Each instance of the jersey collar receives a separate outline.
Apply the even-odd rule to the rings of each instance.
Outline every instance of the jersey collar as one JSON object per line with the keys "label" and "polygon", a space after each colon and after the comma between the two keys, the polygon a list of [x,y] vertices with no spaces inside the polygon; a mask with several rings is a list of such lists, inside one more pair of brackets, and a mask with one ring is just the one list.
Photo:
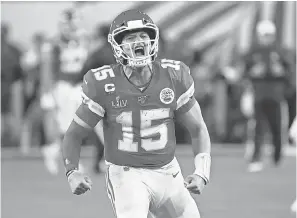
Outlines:
{"label": "jersey collar", "polygon": [[[133,70],[127,66],[123,66],[123,70],[127,78],[130,79],[131,76],[133,72]],[[149,66],[152,72],[152,65],[150,62]]]}

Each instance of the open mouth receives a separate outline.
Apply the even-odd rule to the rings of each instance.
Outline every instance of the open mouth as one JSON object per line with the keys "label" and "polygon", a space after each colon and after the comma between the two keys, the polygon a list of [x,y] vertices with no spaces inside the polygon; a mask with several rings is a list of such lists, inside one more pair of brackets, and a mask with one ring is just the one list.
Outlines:
{"label": "open mouth", "polygon": [[145,51],[144,53],[144,47],[140,46],[136,46],[138,47],[135,47],[134,52],[137,57],[142,56],[144,56]]}

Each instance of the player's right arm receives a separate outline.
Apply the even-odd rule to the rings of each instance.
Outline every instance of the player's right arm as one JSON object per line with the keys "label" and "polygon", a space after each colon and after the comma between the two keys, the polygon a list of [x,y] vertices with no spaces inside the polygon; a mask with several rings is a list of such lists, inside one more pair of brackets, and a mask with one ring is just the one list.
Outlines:
{"label": "player's right arm", "polygon": [[82,86],[82,95],[83,99],[81,104],[77,110],[73,120],[66,133],[62,145],[62,153],[67,176],[72,170],[78,169],[79,158],[80,154],[81,145],[83,140],[88,134],[90,130],[94,128],[97,124],[104,116],[105,112],[103,106],[99,105],[100,100],[100,96],[97,95],[96,79],[94,77],[94,71],[90,71],[84,76],[84,80]]}

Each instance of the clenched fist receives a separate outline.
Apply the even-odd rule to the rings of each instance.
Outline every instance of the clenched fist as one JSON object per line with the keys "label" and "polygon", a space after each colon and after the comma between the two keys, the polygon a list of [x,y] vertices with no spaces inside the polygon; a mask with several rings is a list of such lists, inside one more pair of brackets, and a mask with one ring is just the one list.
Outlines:
{"label": "clenched fist", "polygon": [[68,178],[68,180],[72,193],[78,195],[84,194],[86,191],[91,190],[92,186],[92,182],[90,178],[89,177],[85,175],[81,172],[77,170],[73,170],[73,172],[70,172]]}
{"label": "clenched fist", "polygon": [[205,185],[205,180],[201,177],[198,175],[195,174],[187,176],[184,182],[186,188],[191,192],[195,194],[201,194],[206,184]]}

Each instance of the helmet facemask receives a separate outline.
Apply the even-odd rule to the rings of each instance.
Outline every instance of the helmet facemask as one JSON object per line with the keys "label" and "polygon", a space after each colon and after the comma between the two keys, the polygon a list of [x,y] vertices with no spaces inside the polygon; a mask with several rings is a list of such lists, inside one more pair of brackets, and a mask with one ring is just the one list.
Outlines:
{"label": "helmet facemask", "polygon": [[[152,62],[156,58],[158,50],[159,31],[156,25],[149,23],[143,24],[143,20],[137,20],[133,21],[128,21],[126,26],[122,26],[116,29],[108,36],[108,40],[112,47],[114,52],[114,55],[119,63],[133,67],[142,67],[147,65]],[[130,42],[132,43],[123,43],[123,39],[126,34],[137,32],[141,31],[146,32],[149,36],[149,40]],[[140,56],[136,55],[135,52],[139,44],[144,50],[144,54]],[[130,52],[126,53],[127,48]],[[126,49],[122,49],[125,47]]]}

